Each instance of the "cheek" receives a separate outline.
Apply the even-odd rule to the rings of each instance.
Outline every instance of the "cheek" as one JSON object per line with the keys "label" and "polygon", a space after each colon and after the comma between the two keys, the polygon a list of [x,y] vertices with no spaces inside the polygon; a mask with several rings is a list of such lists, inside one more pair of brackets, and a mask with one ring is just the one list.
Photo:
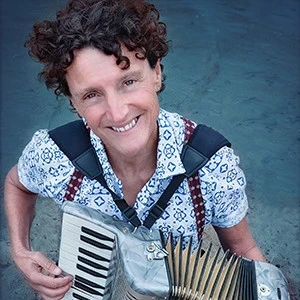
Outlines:
{"label": "cheek", "polygon": [[152,93],[151,97],[152,101],[151,99],[151,105],[154,113],[158,114],[159,110],[159,100],[157,95],[154,91],[154,93]]}
{"label": "cheek", "polygon": [[153,100],[153,113],[158,117],[160,106],[159,108],[159,103],[158,98],[157,98]]}
{"label": "cheek", "polygon": [[156,93],[152,91],[148,96],[149,96],[148,98],[147,105],[146,109],[150,111],[153,117],[153,118],[157,118],[159,113],[159,101]]}
{"label": "cheek", "polygon": [[101,120],[104,114],[102,109],[98,109],[97,107],[89,107],[84,110],[83,115],[84,118],[91,123],[95,123],[95,122],[99,123],[99,120]]}
{"label": "cheek", "polygon": [[102,116],[103,115],[102,111],[93,107],[77,106],[79,107],[75,107],[76,110],[80,117],[84,118],[89,126],[93,131],[99,126],[99,122],[101,122]]}
{"label": "cheek", "polygon": [[156,92],[153,86],[146,85],[142,87],[141,92],[138,96],[139,100],[145,99],[142,101],[147,105],[157,106],[158,104],[158,97]]}
{"label": "cheek", "polygon": [[150,93],[144,93],[140,95],[136,98],[136,100],[135,105],[139,108],[145,111],[146,111],[152,115],[158,115],[159,109],[159,103],[156,94]]}

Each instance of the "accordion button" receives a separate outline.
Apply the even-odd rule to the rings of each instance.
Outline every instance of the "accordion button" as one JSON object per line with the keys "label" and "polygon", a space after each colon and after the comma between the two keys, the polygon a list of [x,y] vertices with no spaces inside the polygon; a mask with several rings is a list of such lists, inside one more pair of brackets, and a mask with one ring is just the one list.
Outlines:
{"label": "accordion button", "polygon": [[154,252],[156,248],[154,244],[151,244],[147,246],[147,251],[150,252]]}
{"label": "accordion button", "polygon": [[269,296],[271,292],[270,288],[267,285],[263,284],[259,284],[259,292],[260,296],[265,297]]}
{"label": "accordion button", "polygon": [[130,233],[130,229],[128,227],[124,227],[122,230],[124,234],[126,234]]}

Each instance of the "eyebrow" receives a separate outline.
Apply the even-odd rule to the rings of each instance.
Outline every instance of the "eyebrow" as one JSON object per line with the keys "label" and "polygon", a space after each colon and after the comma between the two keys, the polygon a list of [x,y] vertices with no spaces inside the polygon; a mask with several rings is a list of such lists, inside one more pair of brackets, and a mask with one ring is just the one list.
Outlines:
{"label": "eyebrow", "polygon": [[130,77],[136,77],[140,78],[144,76],[143,75],[142,71],[138,70],[128,70],[128,73],[127,73],[120,77],[120,82],[122,82]]}
{"label": "eyebrow", "polygon": [[70,93],[72,98],[77,99],[75,98],[80,98],[87,93],[95,90],[95,88],[89,87],[83,89],[81,90],[76,91],[78,92],[73,93],[72,94],[70,90]]}

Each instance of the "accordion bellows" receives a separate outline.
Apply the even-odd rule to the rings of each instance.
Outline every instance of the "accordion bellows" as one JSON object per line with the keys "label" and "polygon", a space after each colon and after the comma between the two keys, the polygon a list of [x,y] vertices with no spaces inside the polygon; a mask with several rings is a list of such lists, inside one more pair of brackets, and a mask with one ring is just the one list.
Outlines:
{"label": "accordion bellows", "polygon": [[206,249],[201,244],[193,250],[191,241],[183,251],[181,239],[174,248],[171,235],[167,242],[163,242],[160,232],[142,227],[134,228],[130,225],[99,212],[72,202],[65,202],[63,206],[63,216],[59,260],[59,265],[65,272],[74,276],[73,286],[63,299],[86,300],[94,299],[113,300],[141,300],[184,299],[188,300],[209,299],[265,299],[280,300],[289,299],[286,281],[280,270],[271,264],[251,261],[241,257],[231,256],[220,250],[212,251],[211,246]]}
{"label": "accordion bellows", "polygon": [[191,243],[182,251],[181,241],[174,248],[169,238],[166,248],[168,252],[168,264],[170,269],[172,288],[170,299],[250,299],[258,299],[255,269],[255,262],[232,255],[228,260],[229,251],[223,254],[220,247],[217,252],[212,253],[211,243],[209,248],[205,250],[201,247],[203,243],[200,243],[196,250],[192,252]]}

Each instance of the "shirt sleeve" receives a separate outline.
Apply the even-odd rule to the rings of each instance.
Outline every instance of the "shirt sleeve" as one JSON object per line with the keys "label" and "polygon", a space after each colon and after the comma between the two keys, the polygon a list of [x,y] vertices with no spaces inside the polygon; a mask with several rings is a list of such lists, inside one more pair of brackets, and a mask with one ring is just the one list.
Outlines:
{"label": "shirt sleeve", "polygon": [[225,228],[231,227],[239,223],[246,215],[248,208],[248,200],[245,192],[246,184],[245,176],[239,165],[239,157],[235,155],[233,150],[227,147],[223,147],[215,154],[200,172],[201,182],[201,187],[205,208],[206,223],[210,223],[214,226]]}
{"label": "shirt sleeve", "polygon": [[45,197],[49,197],[54,198],[57,202],[61,202],[71,176],[74,170],[74,168],[72,164],[50,137],[47,130],[39,130],[34,135],[31,141],[27,145],[23,151],[18,163],[18,173],[20,182],[30,191],[41,195]]}

